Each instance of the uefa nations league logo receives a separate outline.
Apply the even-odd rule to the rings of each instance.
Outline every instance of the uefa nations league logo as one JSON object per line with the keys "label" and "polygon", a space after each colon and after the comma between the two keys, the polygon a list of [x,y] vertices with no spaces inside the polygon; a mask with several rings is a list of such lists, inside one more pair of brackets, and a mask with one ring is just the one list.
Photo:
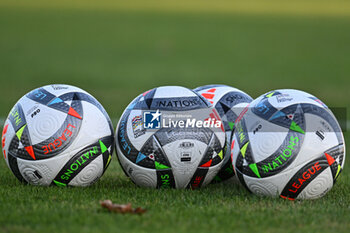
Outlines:
{"label": "uefa nations league logo", "polygon": [[144,128],[149,129],[157,129],[161,128],[161,114],[158,109],[157,111],[154,111],[144,112]]}

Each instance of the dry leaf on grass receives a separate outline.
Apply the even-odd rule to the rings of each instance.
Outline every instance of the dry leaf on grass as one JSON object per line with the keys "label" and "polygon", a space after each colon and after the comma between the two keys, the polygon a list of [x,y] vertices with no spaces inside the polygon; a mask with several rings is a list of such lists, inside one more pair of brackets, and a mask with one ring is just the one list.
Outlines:
{"label": "dry leaf on grass", "polygon": [[100,203],[103,208],[107,208],[109,211],[117,213],[127,213],[142,214],[146,212],[147,210],[140,207],[136,208],[132,208],[132,207],[131,203],[125,204],[115,204],[110,200],[103,200],[105,201],[100,201]]}

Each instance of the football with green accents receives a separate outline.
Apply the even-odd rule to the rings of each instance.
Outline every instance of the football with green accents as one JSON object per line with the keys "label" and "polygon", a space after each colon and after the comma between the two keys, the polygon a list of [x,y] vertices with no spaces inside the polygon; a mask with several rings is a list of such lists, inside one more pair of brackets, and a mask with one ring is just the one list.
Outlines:
{"label": "football with green accents", "polygon": [[345,146],[342,131],[337,120],[331,111],[324,103],[314,96],[301,91],[284,89],[269,92],[254,100],[244,112],[242,119],[236,125],[236,130],[232,139],[233,151],[236,156],[232,159],[236,174],[240,181],[247,189],[256,194],[270,196],[280,196],[286,199],[313,199],[321,197],[332,188],[344,165],[345,157]]}
{"label": "football with green accents", "polygon": [[8,166],[12,172],[20,181],[31,184],[38,185],[81,186],[88,186],[100,178],[109,164],[114,146],[114,132],[110,118],[102,106],[93,96],[79,88],[67,85],[48,85],[36,89],[23,96],[14,106],[5,122],[2,137],[2,145],[4,157]]}

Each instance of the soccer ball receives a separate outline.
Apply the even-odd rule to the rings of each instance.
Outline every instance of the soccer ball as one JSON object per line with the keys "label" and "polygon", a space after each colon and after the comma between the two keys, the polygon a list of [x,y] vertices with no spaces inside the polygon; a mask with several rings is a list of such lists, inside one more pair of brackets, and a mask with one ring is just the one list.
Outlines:
{"label": "soccer ball", "polygon": [[[244,92],[236,88],[224,85],[208,85],[202,86],[193,90],[201,94],[205,98],[211,103],[213,104],[216,110],[220,116],[224,125],[225,133],[226,131],[227,147],[229,148],[231,147],[232,133],[235,128],[235,123],[242,110],[253,100],[251,97]],[[226,180],[234,176],[231,158],[231,151],[232,150],[228,149],[224,158],[223,164],[221,169],[217,175],[213,179],[212,183],[214,183]],[[235,157],[238,155],[232,155]]]}
{"label": "soccer ball", "polygon": [[174,188],[190,188],[195,189],[210,183],[219,170],[221,166],[225,152],[225,132],[220,118],[216,111],[208,101],[200,95],[187,88],[175,86],[166,86],[150,90],[140,95],[131,102],[122,115],[116,130],[116,143],[118,159],[125,173],[139,186],[157,188],[169,187]]}
{"label": "soccer ball", "polygon": [[110,118],[100,103],[88,93],[76,87],[65,85],[48,85],[36,89],[23,96],[15,105],[11,111],[4,125],[2,140],[3,155],[9,168],[20,181],[36,185],[79,186],[88,186],[100,178],[109,164],[114,146],[114,133]]}
{"label": "soccer ball", "polygon": [[345,146],[341,129],[336,119],[329,108],[317,98],[307,93],[296,90],[276,90],[263,95],[253,101],[246,110],[243,117],[236,126],[236,130],[232,142],[234,146],[234,155],[239,154],[232,159],[236,174],[241,182],[247,189],[256,194],[270,196],[278,195],[286,199],[314,199],[322,196],[331,189],[343,168],[345,157]]}

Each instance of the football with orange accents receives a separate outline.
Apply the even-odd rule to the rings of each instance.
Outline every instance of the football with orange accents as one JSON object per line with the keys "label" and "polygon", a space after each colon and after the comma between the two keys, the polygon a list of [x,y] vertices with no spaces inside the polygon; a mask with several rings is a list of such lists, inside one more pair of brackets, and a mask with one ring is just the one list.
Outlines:
{"label": "football with orange accents", "polygon": [[208,85],[195,88],[194,90],[208,100],[214,107],[222,119],[226,134],[227,144],[228,150],[227,148],[225,159],[220,170],[211,183],[215,183],[227,180],[234,176],[231,158],[231,138],[235,130],[235,126],[236,122],[239,118],[240,114],[244,109],[253,99],[249,95],[242,91],[236,88],[230,86],[224,85]]}
{"label": "football with orange accents", "polygon": [[331,189],[343,168],[345,159],[345,146],[342,131],[337,120],[331,111],[324,103],[314,96],[301,91],[284,89],[269,92],[254,100],[244,112],[242,119],[236,125],[236,129],[232,141],[234,156],[232,160],[237,176],[242,184],[250,191],[256,194],[270,196],[279,196],[286,199],[315,199],[323,196]]}
{"label": "football with orange accents", "polygon": [[14,106],[5,122],[2,137],[2,147],[4,157],[8,166],[15,176],[22,182],[37,185],[80,186],[88,186],[100,178],[109,164],[114,146],[114,135],[112,123],[108,115],[102,106],[93,96],[79,88],[68,85],[48,85],[36,89],[23,96]]}
{"label": "football with orange accents", "polygon": [[226,138],[224,128],[220,117],[213,106],[201,95],[187,88],[178,86],[163,86],[146,91],[134,99],[125,110],[121,117],[116,130],[116,140],[117,156],[126,175],[135,183],[140,186],[155,188],[185,188],[196,189],[209,184],[220,169],[224,159],[226,148]]}

